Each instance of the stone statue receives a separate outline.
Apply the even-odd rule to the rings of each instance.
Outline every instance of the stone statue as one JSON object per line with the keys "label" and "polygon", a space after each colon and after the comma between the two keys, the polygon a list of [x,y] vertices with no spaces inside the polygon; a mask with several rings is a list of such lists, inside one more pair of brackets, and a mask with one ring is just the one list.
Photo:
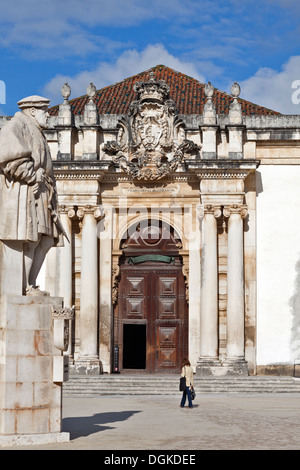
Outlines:
{"label": "stone statue", "polygon": [[0,241],[18,241],[22,242],[24,260],[23,293],[27,295],[42,294],[36,284],[36,279],[46,255],[52,246],[63,246],[63,237],[64,231],[57,213],[57,195],[50,151],[45,137],[42,132],[47,126],[49,100],[39,96],[30,96],[19,101],[18,105],[21,110],[0,130],[0,212],[1,216],[0,233]]}

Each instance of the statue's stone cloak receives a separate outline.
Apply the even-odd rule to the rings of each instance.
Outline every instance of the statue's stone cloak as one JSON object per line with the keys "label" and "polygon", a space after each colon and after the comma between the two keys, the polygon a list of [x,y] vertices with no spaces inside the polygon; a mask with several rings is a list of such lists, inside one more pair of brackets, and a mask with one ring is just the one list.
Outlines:
{"label": "statue's stone cloak", "polygon": [[[0,240],[10,240],[37,241],[40,234],[54,237],[56,245],[62,233],[57,226],[57,206],[55,182],[50,151],[47,142],[38,125],[33,118],[17,112],[13,118],[0,130],[0,215],[1,219],[0,228]],[[29,182],[23,177],[30,162],[33,162],[35,172],[44,170],[44,182],[39,183],[38,193],[34,194],[34,188],[35,178]]]}

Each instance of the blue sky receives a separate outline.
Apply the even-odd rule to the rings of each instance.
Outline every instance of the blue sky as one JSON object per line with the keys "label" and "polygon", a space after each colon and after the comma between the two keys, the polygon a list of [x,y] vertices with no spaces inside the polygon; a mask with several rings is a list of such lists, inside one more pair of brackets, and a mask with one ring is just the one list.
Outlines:
{"label": "blue sky", "polygon": [[162,64],[187,74],[203,82],[211,81],[216,88],[229,92],[231,84],[236,80],[241,86],[241,97],[286,114],[300,114],[300,0],[225,1],[197,0],[81,0],[0,0],[0,115],[13,115],[17,110],[16,102],[25,96],[37,94],[51,98],[51,106],[62,102],[60,88],[67,81],[72,86],[71,98],[85,94],[88,84],[92,81],[98,89],[114,83],[158,64]]}

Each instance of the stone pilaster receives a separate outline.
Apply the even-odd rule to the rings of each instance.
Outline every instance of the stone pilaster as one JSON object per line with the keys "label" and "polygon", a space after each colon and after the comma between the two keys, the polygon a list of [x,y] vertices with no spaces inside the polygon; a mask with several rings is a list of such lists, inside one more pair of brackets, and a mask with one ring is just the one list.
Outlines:
{"label": "stone pilaster", "polygon": [[105,231],[106,235],[102,238],[100,235],[100,251],[99,255],[100,273],[99,288],[100,298],[99,333],[99,354],[103,373],[111,373],[112,343],[111,333],[113,330],[113,325],[112,323],[113,317],[112,313],[113,307],[112,289],[113,291],[112,276],[113,269],[112,264],[112,246],[113,212],[108,207],[105,211]]}

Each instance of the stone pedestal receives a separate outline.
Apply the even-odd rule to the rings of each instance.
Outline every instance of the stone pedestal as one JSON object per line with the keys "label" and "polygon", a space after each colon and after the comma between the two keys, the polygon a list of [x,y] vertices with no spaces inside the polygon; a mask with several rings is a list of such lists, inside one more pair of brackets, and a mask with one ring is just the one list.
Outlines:
{"label": "stone pedestal", "polygon": [[218,358],[214,359],[210,358],[205,359],[207,358],[200,357],[198,361],[197,360],[196,372],[197,376],[207,377],[214,376],[224,375],[224,370],[220,361]]}
{"label": "stone pedestal", "polygon": [[0,299],[3,294],[22,294],[24,286],[23,285],[23,244],[18,241],[0,241]]}
{"label": "stone pedestal", "polygon": [[84,148],[83,149],[83,159],[86,160],[97,160],[98,158],[97,150],[98,144],[98,129],[96,125],[92,126],[87,126],[83,127],[83,134],[84,138],[83,143]]}
{"label": "stone pedestal", "polygon": [[69,433],[62,433],[62,419],[61,415],[62,399],[62,383],[53,381],[57,375],[57,363],[56,358],[61,358],[61,351],[54,346],[54,321],[52,315],[52,309],[61,307],[61,299],[47,296],[33,296],[11,295],[1,294],[0,299],[0,446],[4,447],[16,445],[37,444],[43,444],[57,442],[64,442],[69,440]]}
{"label": "stone pedestal", "polygon": [[66,98],[63,103],[59,105],[58,124],[56,127],[58,132],[58,151],[57,160],[72,160],[72,132],[73,128],[72,123],[73,119],[71,107]]}
{"label": "stone pedestal", "polygon": [[216,147],[216,142],[217,126],[211,125],[210,126],[206,125],[201,127],[202,133],[202,158],[208,160],[214,160],[217,158]]}

